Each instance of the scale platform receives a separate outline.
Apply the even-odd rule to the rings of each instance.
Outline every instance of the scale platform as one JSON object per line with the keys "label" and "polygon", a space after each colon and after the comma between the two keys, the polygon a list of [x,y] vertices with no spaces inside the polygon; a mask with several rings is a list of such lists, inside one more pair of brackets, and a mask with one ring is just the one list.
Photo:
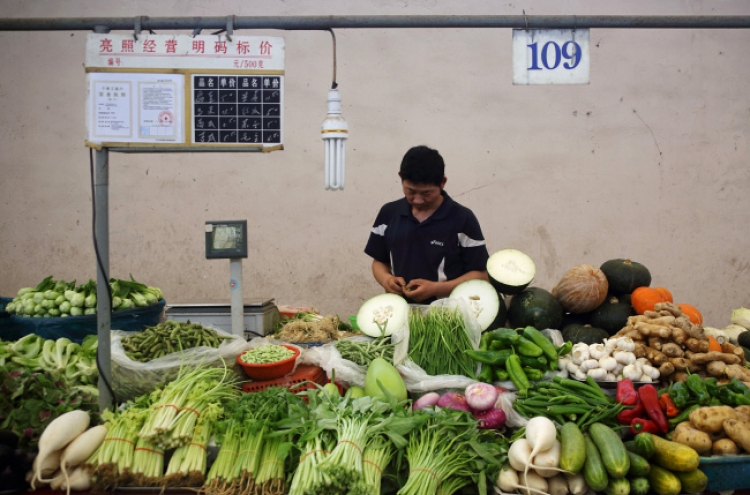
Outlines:
{"label": "scale platform", "polygon": [[[166,309],[165,315],[167,319],[183,322],[189,320],[193,322],[219,329],[231,334],[232,330],[231,319],[231,304],[227,301],[203,301],[199,302],[170,303]],[[245,337],[249,340],[255,337],[269,335],[279,322],[280,315],[274,298],[258,297],[251,297],[243,301],[244,329]]]}

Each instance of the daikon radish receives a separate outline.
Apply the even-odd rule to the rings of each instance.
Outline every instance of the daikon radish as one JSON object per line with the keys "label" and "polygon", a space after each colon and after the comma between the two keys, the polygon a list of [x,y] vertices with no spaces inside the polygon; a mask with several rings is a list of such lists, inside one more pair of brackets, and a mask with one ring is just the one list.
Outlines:
{"label": "daikon radish", "polygon": [[548,485],[547,480],[532,471],[530,473],[519,475],[519,483],[521,486],[518,491],[524,495],[532,495],[532,493],[548,493]]}
{"label": "daikon radish", "polygon": [[39,438],[38,447],[36,477],[41,481],[46,481],[41,476],[41,467],[45,465],[46,459],[51,453],[64,448],[71,442],[88,428],[90,421],[90,417],[89,413],[85,411],[75,410],[63,414],[52,421],[44,430]]}
{"label": "daikon radish", "polygon": [[71,474],[68,480],[66,488],[69,495],[70,490],[77,491],[82,491],[89,490],[91,486],[91,477],[87,469],[83,466],[78,466]]}
{"label": "daikon radish", "polygon": [[560,472],[559,466],[561,451],[561,443],[555,439],[553,446],[549,449],[538,453],[532,460],[533,467],[537,474],[545,478],[551,478]]}
{"label": "daikon radish", "polygon": [[519,484],[518,472],[509,466],[504,466],[498,475],[497,486],[500,490],[500,493],[510,493],[517,490],[528,489],[528,491],[536,495],[548,495],[546,491],[541,491],[528,487],[524,487]]}
{"label": "daikon radish", "polygon": [[508,451],[508,460],[511,467],[517,471],[523,472],[531,461],[531,453],[532,449],[528,441],[524,438],[519,438],[512,443]]}
{"label": "daikon radish", "polygon": [[558,474],[548,479],[547,480],[548,486],[548,490],[550,495],[569,495],[569,490],[568,483],[563,475]]}
{"label": "daikon radish", "polygon": [[[60,458],[62,453],[62,449],[50,453],[43,461],[43,465],[41,467],[41,475],[42,479],[52,475],[59,469],[60,463]],[[32,490],[36,490],[37,483],[43,484],[48,485],[36,477],[37,469],[37,462],[40,458],[38,455],[34,460],[32,464],[31,477],[27,480],[30,484]]]}
{"label": "daikon radish", "polygon": [[75,467],[84,462],[90,457],[103,442],[107,432],[107,428],[103,425],[99,425],[91,428],[85,431],[78,436],[66,446],[60,458],[60,468],[65,478],[65,485],[69,487],[71,483],[68,477],[67,467]]}
{"label": "daikon radish", "polygon": [[565,477],[568,483],[568,489],[571,495],[585,495],[588,490],[588,487],[586,483],[582,472],[574,474],[565,474]]}
{"label": "daikon radish", "polygon": [[52,477],[49,481],[49,485],[52,490],[59,490],[62,486],[64,482],[64,476],[60,470],[59,470],[54,473]]}
{"label": "daikon radish", "polygon": [[[525,432],[525,437],[529,445],[532,449],[529,458],[532,459],[540,452],[548,450],[552,448],[556,439],[556,428],[553,422],[549,419],[543,416],[537,416],[530,419],[527,424]],[[532,467],[532,463],[530,460],[524,468],[524,478],[528,473],[529,467]]]}

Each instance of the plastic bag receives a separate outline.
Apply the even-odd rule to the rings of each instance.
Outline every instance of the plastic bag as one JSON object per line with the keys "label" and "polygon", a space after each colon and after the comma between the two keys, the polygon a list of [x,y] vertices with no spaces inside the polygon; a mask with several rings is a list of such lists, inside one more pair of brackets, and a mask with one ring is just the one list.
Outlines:
{"label": "plastic bag", "polygon": [[[303,364],[310,364],[322,367],[326,372],[327,377],[330,379],[335,369],[335,381],[347,387],[354,385],[364,387],[367,370],[367,366],[362,366],[352,361],[343,358],[336,347],[336,341],[319,346],[309,347],[301,358],[303,359]],[[361,342],[366,342],[374,339],[371,337],[363,336],[357,336],[346,339]]]}
{"label": "plastic bag", "polygon": [[197,366],[226,366],[241,378],[246,378],[242,369],[236,362],[236,357],[241,353],[250,348],[248,343],[243,336],[235,336],[214,328],[219,335],[232,337],[223,341],[218,348],[204,346],[187,349],[183,352],[177,352],[146,362],[133,361],[125,353],[121,340],[132,333],[117,330],[111,331],[111,349],[112,387],[118,401],[123,402],[150,392],[177,378],[182,367],[190,368]]}
{"label": "plastic bag", "polygon": [[528,419],[522,416],[513,408],[513,404],[517,398],[517,394],[513,392],[500,393],[494,407],[501,409],[506,413],[506,420],[505,425],[509,427],[519,428],[527,425]]}

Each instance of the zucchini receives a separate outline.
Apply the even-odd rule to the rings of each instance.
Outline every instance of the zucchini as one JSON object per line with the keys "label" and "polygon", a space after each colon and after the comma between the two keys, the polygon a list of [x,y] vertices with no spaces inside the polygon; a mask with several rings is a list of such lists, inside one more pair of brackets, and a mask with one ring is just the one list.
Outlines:
{"label": "zucchini", "polygon": [[606,470],[596,445],[589,435],[584,435],[585,455],[585,461],[583,471],[585,481],[590,488],[595,491],[602,491],[608,486],[609,481]]}
{"label": "zucchini", "polygon": [[649,473],[648,478],[651,490],[659,495],[678,495],[681,491],[681,485],[680,481],[675,474],[659,466],[654,465]]}
{"label": "zucchini", "polygon": [[628,472],[628,476],[632,478],[637,477],[644,477],[649,473],[650,469],[650,465],[648,461],[643,457],[635,453],[628,451],[627,453],[630,459],[630,468]]}
{"label": "zucchini", "polygon": [[634,442],[636,450],[635,454],[636,453],[648,460],[651,460],[655,452],[655,446],[654,442],[653,437],[650,433],[640,433],[635,436]]}
{"label": "zucchini", "polygon": [[647,495],[650,489],[650,485],[647,478],[634,478],[630,480],[631,495]]}
{"label": "zucchini", "polygon": [[561,453],[559,465],[561,469],[569,472],[576,473],[580,472],[584,465],[586,457],[584,436],[575,422],[567,422],[563,424],[560,432],[561,442]]}
{"label": "zucchini", "polygon": [[[685,445],[663,439],[655,435],[651,435],[654,443],[654,455],[652,461],[662,467],[671,471],[688,472],[698,469],[700,458],[697,452],[693,449]],[[638,436],[643,434],[637,434],[636,441]]]}
{"label": "zucchini", "polygon": [[604,491],[605,495],[629,495],[631,490],[630,482],[624,478],[618,479],[610,479],[608,485]]}
{"label": "zucchini", "polygon": [[627,451],[620,437],[609,427],[601,423],[593,423],[589,429],[589,433],[599,451],[601,458],[610,477],[615,479],[624,478],[630,469],[630,459]]}
{"label": "zucchini", "polygon": [[681,482],[682,493],[692,494],[695,493],[703,493],[707,487],[708,481],[708,477],[703,472],[698,469],[688,472],[678,472],[674,473]]}

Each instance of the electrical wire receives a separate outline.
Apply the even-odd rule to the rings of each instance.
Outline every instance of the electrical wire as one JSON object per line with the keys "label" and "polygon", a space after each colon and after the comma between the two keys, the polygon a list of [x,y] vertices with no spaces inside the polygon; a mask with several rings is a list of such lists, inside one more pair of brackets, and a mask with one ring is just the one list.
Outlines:
{"label": "electrical wire", "polygon": [[336,89],[338,85],[336,81],[337,60],[336,51],[336,39],[335,34],[332,28],[327,29],[332,34],[333,48],[333,73],[332,84],[331,89]]}
{"label": "electrical wire", "polygon": [[[96,192],[95,187],[94,170],[93,149],[89,147],[90,161],[90,176],[91,186],[92,208],[92,232],[94,248],[97,262],[97,266],[105,281],[105,284],[109,299],[110,305],[110,322],[111,320],[112,294],[110,286],[106,277],[106,273],[104,269],[98,245],[96,233],[96,203],[95,198]],[[105,374],[99,372],[99,378],[102,379],[112,398],[112,409],[116,410],[118,402],[115,393]],[[102,369],[99,352],[99,347],[97,344],[96,361],[98,369]]]}

